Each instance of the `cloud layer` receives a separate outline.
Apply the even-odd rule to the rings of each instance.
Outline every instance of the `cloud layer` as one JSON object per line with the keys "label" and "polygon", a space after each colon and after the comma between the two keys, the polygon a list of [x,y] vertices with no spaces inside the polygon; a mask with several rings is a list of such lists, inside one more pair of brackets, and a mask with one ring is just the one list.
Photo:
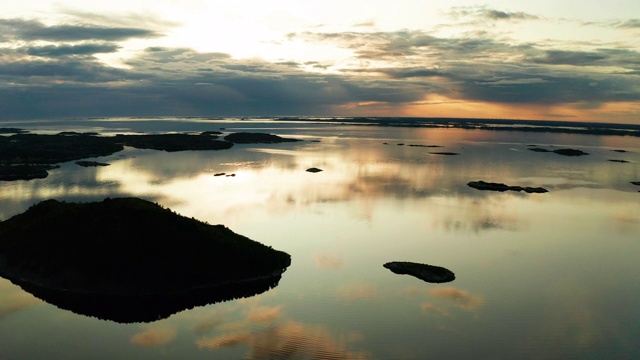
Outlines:
{"label": "cloud layer", "polygon": [[[108,25],[104,18],[89,17],[95,24],[62,23],[50,25],[34,19],[0,19],[0,119],[94,116],[152,116],[175,115],[198,116],[302,115],[442,115],[442,100],[463,109],[469,104],[483,104],[499,117],[498,108],[528,109],[524,115],[537,114],[541,119],[554,108],[563,108],[566,117],[575,116],[568,113],[591,114],[600,121],[607,111],[615,111],[618,120],[633,122],[640,110],[632,105],[640,100],[640,52],[633,45],[600,41],[586,42],[546,40],[542,42],[519,41],[493,29],[507,24],[552,21],[534,14],[483,7],[453,7],[446,15],[450,21],[447,26],[467,29],[451,36],[437,31],[418,30],[376,31],[374,20],[354,25],[353,31],[333,32],[303,31],[283,35],[279,45],[296,44],[331,47],[349,55],[340,59],[310,61],[288,58],[272,61],[256,58],[236,58],[225,52],[202,52],[187,48],[154,46],[165,35],[156,29],[126,25]],[[639,19],[617,19],[605,27],[622,35],[637,33]],[[122,57],[127,45],[131,40],[150,45]],[[116,67],[103,56],[122,58],[124,62]],[[140,21],[141,25],[162,23],[158,21]],[[581,26],[605,26],[601,24],[582,24]]]}

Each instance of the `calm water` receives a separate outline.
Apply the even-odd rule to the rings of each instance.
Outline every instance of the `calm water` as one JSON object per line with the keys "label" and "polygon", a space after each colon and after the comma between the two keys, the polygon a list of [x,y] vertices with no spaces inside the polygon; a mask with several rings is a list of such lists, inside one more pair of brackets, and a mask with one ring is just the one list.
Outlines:
{"label": "calm water", "polygon": [[[236,146],[230,150],[168,153],[159,151],[131,149],[95,160],[112,164],[106,167],[84,168],[68,162],[42,180],[0,182],[0,221],[22,212],[32,204],[50,198],[73,201],[90,201],[119,196],[135,196],[155,201],[183,215],[228,226],[236,232],[291,254],[293,262],[276,288],[255,297],[194,308],[153,323],[121,324],[75,314],[39,300],[0,277],[0,359],[503,359],[640,359],[640,191],[630,181],[640,181],[640,138],[445,129],[389,128],[261,121],[137,121],[123,120],[70,124],[34,123],[31,128],[43,131],[80,130],[107,133],[149,131],[260,131],[306,139],[299,143]],[[395,275],[381,265],[389,261],[412,261],[444,266],[457,273],[455,282],[432,285],[406,275]],[[547,194],[501,193],[475,190],[465,185],[474,179],[548,188]],[[573,157],[527,151],[529,144],[547,148],[571,147],[588,152],[589,156]],[[433,155],[433,151],[457,152],[457,156]],[[412,147],[408,144],[438,145],[442,148]],[[314,166],[325,170],[314,174],[304,170]],[[234,173],[235,177],[213,176],[218,172]],[[619,164],[608,159],[628,160]]]}

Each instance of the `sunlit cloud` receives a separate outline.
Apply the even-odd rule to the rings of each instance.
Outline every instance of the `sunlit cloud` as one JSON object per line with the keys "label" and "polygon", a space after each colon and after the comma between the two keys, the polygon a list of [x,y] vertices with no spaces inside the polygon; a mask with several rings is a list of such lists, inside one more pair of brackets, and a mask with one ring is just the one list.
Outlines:
{"label": "sunlit cloud", "polygon": [[130,342],[135,345],[144,347],[164,345],[172,341],[176,337],[177,329],[163,325],[158,325],[156,326],[152,325],[147,327],[141,332],[136,334],[131,337]]}

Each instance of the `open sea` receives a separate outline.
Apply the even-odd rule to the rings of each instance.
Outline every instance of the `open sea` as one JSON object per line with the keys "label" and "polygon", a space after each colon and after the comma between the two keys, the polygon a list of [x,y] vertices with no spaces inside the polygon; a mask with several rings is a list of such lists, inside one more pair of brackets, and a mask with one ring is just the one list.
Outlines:
{"label": "open sea", "polygon": [[[64,131],[97,132],[102,135],[177,132],[261,132],[304,140],[277,144],[238,144],[227,150],[169,152],[128,148],[113,155],[89,159],[111,165],[99,167],[80,167],[70,160],[41,180],[0,181],[0,220],[5,220],[46,199],[82,202],[133,196],[156,202],[182,215],[215,224],[223,224],[235,232],[291,255],[292,263],[275,288],[252,297],[195,307],[154,322],[124,324],[73,313],[39,299],[7,280],[0,278],[0,360],[27,359],[546,359],[640,359],[640,186],[631,183],[640,181],[640,137],[466,127],[366,124],[351,119],[181,118],[110,118],[2,123],[41,134]],[[391,272],[382,265],[391,261],[409,261],[446,267],[456,274],[453,282],[436,284]],[[547,193],[481,191],[466,184],[480,180],[521,186],[544,187]],[[588,156],[564,156],[550,151],[565,148],[583,150]],[[551,152],[530,151],[534,146]],[[322,172],[306,172],[313,166]]]}

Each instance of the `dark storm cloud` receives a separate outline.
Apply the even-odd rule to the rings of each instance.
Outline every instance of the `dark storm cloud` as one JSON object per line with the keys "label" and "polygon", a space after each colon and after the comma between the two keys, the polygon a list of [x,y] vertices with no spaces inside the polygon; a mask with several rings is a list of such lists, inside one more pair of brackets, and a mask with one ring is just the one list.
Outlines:
{"label": "dark storm cloud", "polygon": [[25,53],[32,56],[49,57],[55,57],[75,55],[91,55],[101,53],[113,53],[120,49],[120,46],[113,44],[83,44],[79,45],[54,45],[42,46],[28,47],[25,49]]}
{"label": "dark storm cloud", "polygon": [[36,20],[10,19],[0,19],[0,41],[32,41],[41,40],[57,42],[96,40],[109,41],[117,41],[133,38],[156,37],[161,35],[153,31],[146,29],[131,27],[106,27],[90,25],[58,25],[48,26]]}

